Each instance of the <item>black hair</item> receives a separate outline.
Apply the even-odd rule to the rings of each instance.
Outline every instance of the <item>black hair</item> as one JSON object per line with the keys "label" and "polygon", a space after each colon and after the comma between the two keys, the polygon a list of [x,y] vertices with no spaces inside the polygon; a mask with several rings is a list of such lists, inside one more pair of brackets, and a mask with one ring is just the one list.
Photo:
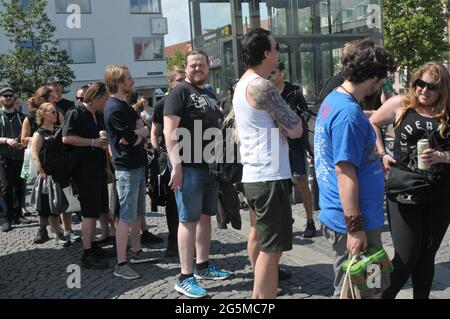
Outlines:
{"label": "black hair", "polygon": [[266,51],[271,51],[272,47],[269,37],[271,34],[270,32],[261,28],[258,28],[251,30],[246,34],[245,34],[241,42],[241,54],[242,60],[245,66],[248,67],[256,66],[261,64],[265,58],[264,56]]}
{"label": "black hair", "polygon": [[383,80],[387,75],[388,71],[395,71],[395,62],[393,56],[385,49],[371,40],[365,39],[366,40],[356,41],[346,49],[342,59],[342,73],[345,79],[357,84],[376,77]]}

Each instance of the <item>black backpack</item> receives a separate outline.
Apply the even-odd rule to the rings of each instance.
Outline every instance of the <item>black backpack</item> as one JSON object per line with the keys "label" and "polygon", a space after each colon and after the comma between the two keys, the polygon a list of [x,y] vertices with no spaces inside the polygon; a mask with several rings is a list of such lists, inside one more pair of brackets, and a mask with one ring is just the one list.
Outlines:
{"label": "black backpack", "polygon": [[41,164],[47,175],[51,175],[54,181],[62,184],[68,182],[72,177],[78,163],[78,162],[72,147],[63,143],[62,138],[62,125],[53,134],[43,137],[43,143],[39,155]]}

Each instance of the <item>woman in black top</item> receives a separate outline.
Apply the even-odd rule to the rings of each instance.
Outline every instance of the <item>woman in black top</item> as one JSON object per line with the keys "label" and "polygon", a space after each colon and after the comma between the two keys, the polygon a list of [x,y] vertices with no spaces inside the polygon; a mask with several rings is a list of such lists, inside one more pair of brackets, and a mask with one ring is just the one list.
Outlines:
{"label": "woman in black top", "polygon": [[[41,177],[45,179],[47,178],[47,174],[42,166],[40,158],[40,154],[44,139],[45,138],[53,134],[56,128],[55,125],[58,119],[58,113],[54,105],[50,103],[42,103],[36,111],[36,123],[40,126],[34,134],[32,138],[32,158]],[[56,242],[60,245],[65,245],[70,244],[70,240],[65,237],[59,223],[59,216],[54,216],[50,214],[49,198],[47,194],[41,194],[42,202],[41,200],[42,207],[40,211],[38,211],[39,219],[39,224],[40,226],[37,234],[33,241],[34,243],[39,244],[46,242],[49,238],[46,227],[47,223],[47,218],[50,223],[52,230],[56,235]]]}
{"label": "woman in black top", "polygon": [[[21,141],[22,145],[26,147],[31,140],[34,133],[35,133],[39,126],[36,122],[36,112],[40,105],[44,103],[50,103],[55,104],[57,96],[55,92],[51,88],[46,86],[42,86],[36,91],[35,95],[28,100],[28,104],[30,111],[27,115],[24,121],[22,126],[21,137]],[[63,120],[62,116],[58,113],[57,124],[58,122],[61,124]]]}
{"label": "woman in black top", "polygon": [[[421,203],[415,204],[398,203],[388,199],[389,220],[395,252],[395,256],[393,260],[394,270],[391,276],[391,285],[383,294],[383,298],[395,298],[411,275],[413,286],[413,295],[415,299],[423,299],[429,297],[433,279],[435,256],[448,227],[450,219],[450,197],[448,193],[450,182],[450,154],[448,145],[450,141],[450,102],[449,98],[450,86],[450,78],[448,70],[440,63],[431,62],[424,65],[415,72],[411,78],[409,91],[406,95],[396,96],[388,100],[370,119],[377,135],[377,148],[381,156],[385,171],[390,171],[391,165],[399,162],[410,169],[417,172],[417,142],[421,139],[429,139],[431,149],[425,150],[421,158],[425,163],[430,164],[429,174],[439,177],[439,181],[429,194],[432,199],[426,204]],[[393,123],[395,129],[394,152],[394,158],[386,154],[379,129]]]}

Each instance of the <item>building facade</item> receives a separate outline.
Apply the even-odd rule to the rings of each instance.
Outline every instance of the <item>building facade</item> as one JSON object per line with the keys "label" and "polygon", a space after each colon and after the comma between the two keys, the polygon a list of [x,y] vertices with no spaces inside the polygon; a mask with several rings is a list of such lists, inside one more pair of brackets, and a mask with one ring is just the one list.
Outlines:
{"label": "building facade", "polygon": [[194,48],[203,50],[210,56],[210,82],[218,94],[223,94],[228,78],[238,78],[244,70],[239,57],[241,37],[250,29],[260,27],[270,30],[280,45],[280,57],[287,67],[287,80],[300,85],[307,100],[312,103],[328,77],[338,72],[344,44],[349,41],[368,37],[378,42],[382,42],[382,0],[233,0],[229,1],[213,0],[189,0],[192,43]]}
{"label": "building facade", "polygon": [[[156,88],[167,87],[164,35],[167,34],[167,20],[162,15],[161,0],[48,0],[47,13],[50,19],[56,28],[54,35],[59,41],[60,48],[66,49],[73,62],[70,66],[74,71],[76,78],[70,87],[66,88],[68,98],[73,99],[77,88],[87,83],[103,79],[105,67],[110,64],[127,65],[135,80],[135,88],[146,96],[153,97]],[[7,52],[12,45],[0,29],[0,52]],[[16,0],[25,5],[30,0]],[[80,14],[77,18],[74,14],[80,8]]]}

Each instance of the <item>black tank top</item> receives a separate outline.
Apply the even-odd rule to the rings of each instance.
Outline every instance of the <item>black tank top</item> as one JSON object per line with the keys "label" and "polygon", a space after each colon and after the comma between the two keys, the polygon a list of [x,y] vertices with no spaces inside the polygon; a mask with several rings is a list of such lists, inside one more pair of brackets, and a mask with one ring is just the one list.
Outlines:
{"label": "black tank top", "polygon": [[[430,143],[430,147],[434,149],[438,148],[441,151],[448,151],[450,148],[450,128],[447,128],[443,138],[439,131],[439,120],[435,118],[431,118],[423,117],[414,110],[408,111],[408,112],[403,120],[395,130],[394,151],[394,155],[395,159],[413,170],[417,172],[417,142],[421,139],[428,139]],[[450,164],[436,164],[431,166],[430,173],[440,175],[442,181],[449,182],[450,180]]]}

